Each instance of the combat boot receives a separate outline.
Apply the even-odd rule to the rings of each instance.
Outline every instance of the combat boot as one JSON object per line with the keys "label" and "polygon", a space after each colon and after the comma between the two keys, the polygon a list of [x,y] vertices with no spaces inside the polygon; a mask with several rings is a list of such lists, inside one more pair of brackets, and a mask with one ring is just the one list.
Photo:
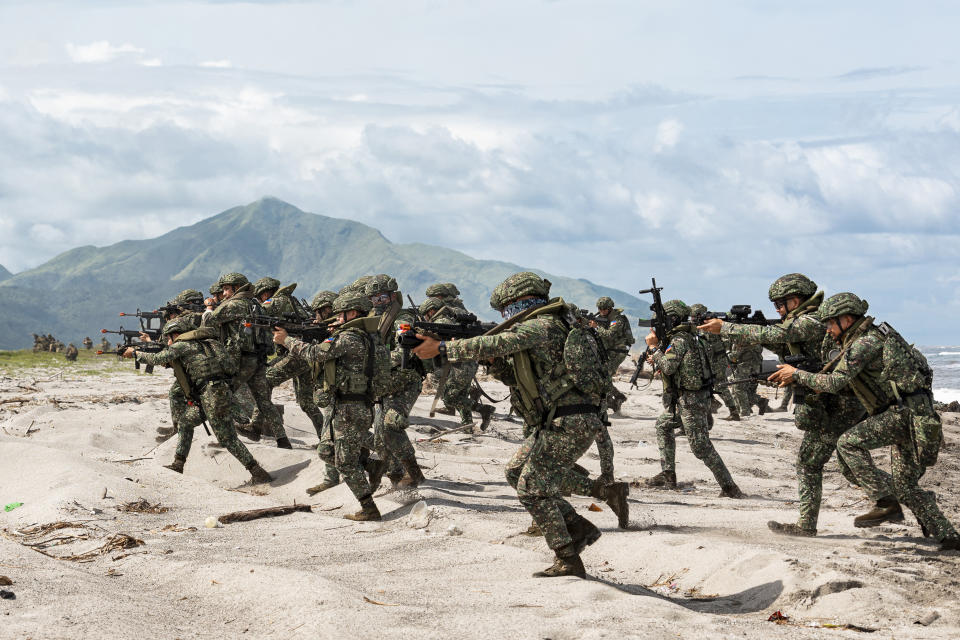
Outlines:
{"label": "combat boot", "polygon": [[184,469],[185,459],[179,456],[175,455],[174,461],[168,465],[164,465],[166,468],[178,473],[182,474]]}
{"label": "combat boot", "polygon": [[644,485],[650,487],[662,487],[668,489],[677,489],[676,472],[674,471],[661,471],[658,475],[643,480]]}
{"label": "combat boot", "polygon": [[328,479],[319,484],[312,487],[306,489],[306,493],[311,496],[336,486],[340,483]]}
{"label": "combat boot", "polygon": [[279,448],[289,449],[293,449],[292,445],[290,441],[286,435],[276,439],[276,446]]}
{"label": "combat boot", "polygon": [[944,538],[940,542],[940,551],[952,551],[960,550],[960,537],[955,535]]}
{"label": "combat boot", "polygon": [[237,434],[245,437],[253,442],[259,442],[261,438],[260,432],[249,424],[245,425],[237,425],[236,428]]}
{"label": "combat boot", "polygon": [[740,421],[741,419],[739,412],[730,410],[729,415],[722,419],[726,421]]}
{"label": "combat boot", "polygon": [[895,498],[887,496],[877,501],[873,509],[867,513],[861,515],[854,518],[854,526],[858,528],[863,528],[876,526],[886,522],[900,522],[904,521],[904,515],[901,506]]}
{"label": "combat boot", "polygon": [[625,530],[629,524],[629,504],[627,500],[629,493],[629,485],[624,482],[616,482],[606,483],[601,478],[594,481],[591,491],[591,496],[604,501],[618,518],[618,527]]}
{"label": "combat boot", "polygon": [[251,484],[266,484],[271,482],[274,478],[256,462],[247,469],[251,474]]}
{"label": "combat boot", "polygon": [[774,521],[768,521],[767,525],[770,530],[778,534],[799,537],[815,537],[817,533],[817,529],[806,529],[792,523],[781,523]]}
{"label": "combat boot", "polygon": [[406,472],[405,476],[397,483],[397,488],[401,490],[414,489],[418,487],[425,479],[421,469],[415,459],[406,459],[401,462]]}
{"label": "combat boot", "polygon": [[735,499],[742,499],[746,497],[745,495],[735,483],[726,486],[722,486],[718,497],[723,497]]}
{"label": "combat boot", "polygon": [[591,545],[597,541],[602,535],[600,529],[595,526],[590,520],[578,514],[574,513],[571,518],[567,522],[567,529],[573,541],[574,549],[577,555],[581,554],[587,546]]}
{"label": "combat boot", "polygon": [[759,415],[763,415],[770,410],[770,406],[769,399],[764,397],[760,397],[758,401],[758,411]]}
{"label": "combat boot", "polygon": [[456,410],[446,405],[436,409],[435,412],[440,414],[453,416],[456,412]]}
{"label": "combat boot", "polygon": [[495,412],[495,407],[491,405],[480,405],[478,410],[481,416],[480,431],[486,431]]}
{"label": "combat boot", "polygon": [[539,537],[543,535],[539,527],[535,521],[532,521],[528,528],[522,534],[532,537]]}
{"label": "combat boot", "polygon": [[586,574],[584,566],[573,544],[569,544],[555,550],[556,557],[554,563],[545,570],[534,573],[532,577],[545,578],[568,576],[576,576],[581,578],[585,578]]}
{"label": "combat boot", "polygon": [[361,509],[355,513],[351,514],[346,514],[343,518],[354,521],[381,521],[382,517],[371,496],[360,500]]}
{"label": "combat boot", "polygon": [[405,477],[404,473],[392,472],[388,472],[386,475],[389,479],[393,488],[398,490],[399,484],[403,479]]}
{"label": "combat boot", "polygon": [[374,458],[369,458],[364,464],[363,466],[368,476],[371,493],[377,490],[381,483],[383,475],[387,468],[387,462]]}

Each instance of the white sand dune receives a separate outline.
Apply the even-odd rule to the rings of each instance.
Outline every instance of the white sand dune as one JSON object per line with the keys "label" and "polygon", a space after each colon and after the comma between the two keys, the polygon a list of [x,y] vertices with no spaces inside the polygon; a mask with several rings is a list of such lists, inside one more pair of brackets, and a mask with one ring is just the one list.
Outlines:
{"label": "white sand dune", "polygon": [[[274,395],[284,405],[294,451],[280,450],[263,443],[247,445],[276,479],[269,487],[250,487],[242,467],[199,429],[183,477],[161,467],[173,458],[173,439],[155,448],[155,427],[169,421],[166,399],[169,374],[137,375],[131,369],[98,377],[71,374],[36,384],[39,394],[16,386],[35,377],[2,380],[0,400],[29,394],[29,404],[0,404],[0,504],[25,503],[0,517],[0,574],[12,578],[16,600],[0,600],[0,638],[459,638],[849,638],[862,636],[900,638],[960,638],[960,553],[941,554],[908,514],[906,524],[856,530],[851,519],[870,505],[829,463],[819,537],[811,539],[780,538],[767,530],[767,520],[794,521],[796,492],[793,463],[800,436],[788,414],[777,413],[733,423],[718,420],[711,435],[748,499],[723,500],[708,470],[692,456],[683,437],[678,440],[679,491],[632,489],[632,530],[620,531],[610,509],[591,514],[589,497],[571,499],[605,534],[583,554],[590,579],[534,580],[531,575],[552,560],[543,540],[520,535],[530,521],[503,477],[502,466],[519,443],[520,427],[500,412],[487,435],[450,435],[445,442],[416,444],[429,481],[416,492],[378,496],[383,523],[351,523],[341,517],[358,506],[344,485],[310,498],[303,491],[319,481],[321,467],[312,449],[317,438],[286,385]],[[610,430],[617,446],[617,475],[628,480],[655,474],[660,469],[653,425],[657,412],[659,385],[633,392]],[[944,512],[959,521],[957,416],[946,416],[948,445],[923,483],[938,492]],[[314,511],[206,529],[205,519],[232,511],[294,502],[314,504]],[[118,532],[143,541],[143,546],[104,553],[85,563],[49,557],[23,544],[61,537],[64,543],[44,550],[61,557],[97,548]],[[84,528],[61,529],[29,540],[14,533],[30,525],[77,520]],[[120,512],[116,507],[141,498],[170,508],[158,514]],[[425,424],[430,398],[421,398],[414,420]],[[409,515],[421,498],[428,506],[427,521]],[[791,618],[788,625],[766,621],[778,609]],[[874,634],[828,627],[847,624],[878,630]],[[594,448],[583,463],[596,472],[599,466]],[[934,611],[940,617],[927,627],[914,623]],[[484,382],[491,395],[503,397],[504,387]]]}

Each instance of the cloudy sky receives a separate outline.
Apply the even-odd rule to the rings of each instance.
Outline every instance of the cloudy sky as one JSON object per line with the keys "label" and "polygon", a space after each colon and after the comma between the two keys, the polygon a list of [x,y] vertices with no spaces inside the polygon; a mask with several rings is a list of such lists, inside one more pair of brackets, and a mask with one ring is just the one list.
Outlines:
{"label": "cloudy sky", "polygon": [[960,56],[956,48],[960,3],[863,1],[419,0],[284,2],[160,2],[4,0],[0,5],[0,263],[16,273],[74,246],[153,236],[269,194],[312,212],[357,220],[379,228],[391,241],[432,243],[635,291],[655,275],[668,294],[722,308],[740,302],[769,307],[764,294],[771,279],[786,272],[805,271],[830,292],[853,290],[865,295],[876,313],[919,342],[959,344],[954,318],[960,317]]}

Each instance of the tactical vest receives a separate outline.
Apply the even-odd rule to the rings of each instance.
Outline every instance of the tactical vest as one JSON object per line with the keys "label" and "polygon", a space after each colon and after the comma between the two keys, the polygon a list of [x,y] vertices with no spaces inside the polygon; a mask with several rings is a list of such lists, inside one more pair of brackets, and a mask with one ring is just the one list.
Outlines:
{"label": "tactical vest", "polygon": [[343,367],[338,367],[336,359],[326,360],[323,364],[323,392],[331,392],[341,400],[374,402],[394,391],[394,379],[391,375],[390,348],[380,339],[379,332],[380,318],[376,316],[368,316],[355,319],[345,323],[331,341],[323,343],[320,348],[325,351],[331,349],[338,338],[348,332],[360,338],[365,344],[364,364],[360,371],[351,371]]}
{"label": "tactical vest", "polygon": [[683,324],[672,329],[668,334],[668,343],[681,334],[685,336],[689,345],[688,356],[682,359],[678,371],[669,376],[664,376],[664,386],[672,390],[691,391],[700,391],[712,388],[713,380],[713,375],[706,343],[689,324]]}
{"label": "tactical vest", "polygon": [[[787,313],[779,325],[786,331],[796,322],[798,318],[816,313],[822,303],[825,294],[821,291],[799,305],[793,310]],[[820,343],[813,344],[813,340],[808,343],[787,343],[786,345],[790,355],[802,355],[815,360],[819,358]]]}

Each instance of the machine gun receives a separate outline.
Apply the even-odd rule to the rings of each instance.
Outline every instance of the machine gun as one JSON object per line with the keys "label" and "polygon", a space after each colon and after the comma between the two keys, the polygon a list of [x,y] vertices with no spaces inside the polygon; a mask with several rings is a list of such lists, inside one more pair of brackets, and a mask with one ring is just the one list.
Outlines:
{"label": "machine gun", "polygon": [[[747,377],[714,384],[714,387],[722,387],[742,384],[755,383],[771,387],[779,387],[778,383],[767,380],[769,376],[777,371],[777,365],[782,363],[769,360],[765,360],[762,365],[760,372]],[[785,356],[782,364],[790,365],[798,369],[811,372],[817,372],[821,370],[824,365],[819,361],[800,354]]]}
{"label": "machine gun", "polygon": [[423,343],[422,339],[417,338],[417,334],[426,335],[442,341],[475,337],[486,333],[498,325],[494,323],[482,323],[472,314],[463,314],[460,322],[454,324],[423,322],[418,320],[411,324],[405,322],[399,326],[397,334],[397,343],[401,349],[401,368],[408,368],[410,360],[410,350]]}
{"label": "machine gun", "polygon": [[293,316],[285,316],[277,317],[257,314],[244,321],[244,327],[250,328],[255,327],[282,328],[290,335],[298,338],[306,342],[320,342],[331,336],[330,326],[332,319],[317,323],[304,322]]}
{"label": "machine gun", "polygon": [[718,318],[726,322],[738,324],[761,325],[774,325],[780,323],[781,319],[767,319],[761,310],[752,311],[751,305],[733,305],[728,313],[716,312],[709,312],[704,314],[700,322],[710,319]]}
{"label": "machine gun", "polygon": [[[117,334],[123,337],[123,342],[118,345],[115,353],[119,359],[124,352],[129,346],[141,351],[155,353],[160,352],[164,347],[159,341],[161,337],[161,329],[126,330],[121,326],[119,330],[113,330],[101,329],[101,334]],[[145,373],[152,374],[154,369],[154,365],[146,365],[145,369]],[[144,341],[140,339],[140,334],[145,334],[150,337],[151,341]],[[134,362],[135,369],[140,370],[140,362],[135,359]],[[104,351],[98,350],[97,355],[103,355]]]}

